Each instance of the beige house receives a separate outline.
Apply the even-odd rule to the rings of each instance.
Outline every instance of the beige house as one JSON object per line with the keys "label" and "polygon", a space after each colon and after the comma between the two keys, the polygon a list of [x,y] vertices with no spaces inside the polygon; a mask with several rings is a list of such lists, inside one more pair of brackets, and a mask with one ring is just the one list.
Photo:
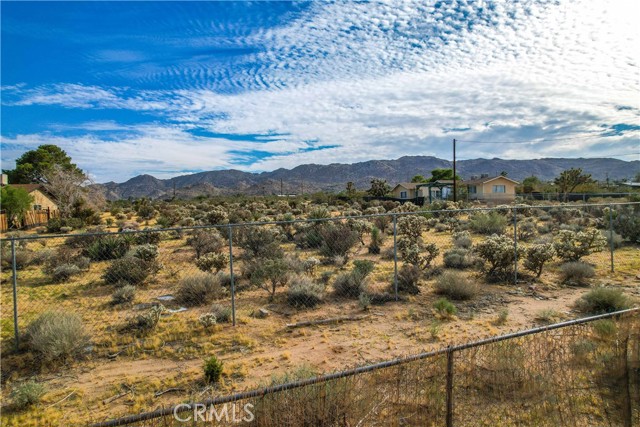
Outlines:
{"label": "beige house", "polygon": [[413,199],[417,197],[423,197],[422,193],[422,189],[418,187],[422,183],[399,183],[393,188],[392,193],[392,197],[399,199]]}
{"label": "beige house", "polygon": [[491,202],[504,202],[513,201],[516,196],[516,187],[519,182],[503,176],[496,176],[494,177],[484,176],[482,177],[473,179],[463,182],[467,189],[469,200],[479,200]]}
{"label": "beige house", "polygon": [[38,184],[10,184],[10,186],[16,188],[20,188],[28,192],[34,199],[30,210],[35,210],[37,211],[42,210],[47,211],[54,212],[58,210],[58,206],[46,192],[42,186]]}
{"label": "beige house", "polygon": [[425,202],[430,202],[434,200],[445,200],[452,194],[453,184],[453,180],[439,180],[439,181],[423,183],[399,183],[392,191],[392,197],[400,200],[420,198],[424,198]]}

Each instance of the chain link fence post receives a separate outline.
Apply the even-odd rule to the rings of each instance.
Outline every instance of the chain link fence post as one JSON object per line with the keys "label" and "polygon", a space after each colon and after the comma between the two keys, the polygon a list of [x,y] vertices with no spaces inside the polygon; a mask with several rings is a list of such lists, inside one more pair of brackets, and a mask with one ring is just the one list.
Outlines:
{"label": "chain link fence post", "polygon": [[514,285],[518,286],[517,285],[518,277],[518,256],[517,221],[517,208],[513,207],[513,217],[514,239]]}
{"label": "chain link fence post", "polygon": [[393,213],[393,228],[394,262],[394,286],[395,300],[398,301],[398,279],[397,256],[397,215]]}
{"label": "chain link fence post", "polygon": [[11,239],[12,265],[12,276],[13,298],[13,304],[15,343],[15,348],[17,352],[19,349],[19,329],[18,322],[17,289],[17,265],[16,258],[15,239]]}
{"label": "chain link fence post", "polygon": [[232,318],[232,324],[235,328],[236,324],[236,318],[235,295],[235,285],[233,265],[233,229],[231,225],[228,226],[229,246],[229,255],[230,277],[231,298]]}
{"label": "chain link fence post", "polygon": [[612,205],[609,205],[609,235],[610,257],[610,261],[611,271],[613,274],[614,270],[614,245],[613,232],[614,234],[613,225],[613,210]]}
{"label": "chain link fence post", "polygon": [[451,345],[447,350],[447,360],[446,383],[446,427],[453,427],[453,415],[454,411],[453,402],[453,385],[454,363],[454,352],[451,348]]}

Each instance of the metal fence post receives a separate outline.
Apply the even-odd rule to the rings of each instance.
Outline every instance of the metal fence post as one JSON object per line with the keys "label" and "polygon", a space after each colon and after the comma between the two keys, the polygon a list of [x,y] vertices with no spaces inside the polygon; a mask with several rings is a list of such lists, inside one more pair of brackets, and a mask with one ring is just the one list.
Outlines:
{"label": "metal fence post", "polygon": [[612,205],[609,205],[609,224],[610,256],[611,272],[614,272],[614,247],[613,230],[613,226]]}
{"label": "metal fence post", "polygon": [[394,259],[394,286],[395,300],[398,301],[398,279],[397,256],[397,216],[395,213],[393,216],[393,237]]}
{"label": "metal fence post", "polygon": [[235,296],[235,285],[233,265],[233,229],[231,225],[228,226],[229,246],[229,255],[230,277],[231,296],[232,314],[232,324],[235,328],[236,324],[236,319]]}
{"label": "metal fence post", "polygon": [[19,349],[19,335],[17,297],[17,267],[16,258],[15,241],[13,238],[11,241],[12,263],[12,276],[13,298],[14,324],[15,342],[15,348],[17,352]]}
{"label": "metal fence post", "polygon": [[517,230],[517,208],[513,207],[513,217],[514,239],[514,285],[518,286],[517,285],[518,275],[518,253]]}
{"label": "metal fence post", "polygon": [[446,427],[453,427],[453,384],[454,362],[454,352],[451,348],[451,345],[447,350],[447,361],[446,384]]}

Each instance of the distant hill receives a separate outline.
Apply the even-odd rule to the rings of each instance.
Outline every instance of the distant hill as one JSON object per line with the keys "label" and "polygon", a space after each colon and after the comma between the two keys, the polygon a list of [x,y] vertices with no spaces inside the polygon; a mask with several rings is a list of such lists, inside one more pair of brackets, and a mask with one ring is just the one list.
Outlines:
{"label": "distant hill", "polygon": [[[280,194],[281,185],[285,194],[296,194],[318,191],[339,191],[344,189],[347,182],[353,181],[358,189],[368,189],[373,178],[385,179],[390,185],[408,181],[416,174],[429,176],[430,171],[436,168],[451,168],[451,161],[428,156],[407,156],[394,160],[375,160],[350,164],[331,164],[327,165],[307,164],[290,169],[279,169],[270,172],[252,173],[235,170],[218,170],[180,176],[164,180],[148,175],[140,175],[122,183],[111,182],[100,185],[110,200],[145,197],[156,198],[171,197],[175,193],[177,197],[188,198],[200,195],[223,195],[242,194],[253,195]],[[640,161],[625,161],[609,158],[587,159],[549,158],[529,160],[507,160],[496,158],[463,160],[457,162],[457,172],[465,179],[485,173],[495,175],[505,170],[509,177],[518,180],[534,175],[543,180],[552,180],[564,170],[572,168],[581,168],[598,180],[612,179],[632,179],[640,170]]]}

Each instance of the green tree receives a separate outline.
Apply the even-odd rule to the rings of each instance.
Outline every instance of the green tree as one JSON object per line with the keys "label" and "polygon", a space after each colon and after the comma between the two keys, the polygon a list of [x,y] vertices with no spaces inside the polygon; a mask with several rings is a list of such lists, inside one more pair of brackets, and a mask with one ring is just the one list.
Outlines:
{"label": "green tree", "polygon": [[564,199],[566,202],[567,195],[576,189],[579,185],[595,183],[590,174],[584,174],[581,168],[573,168],[564,171],[554,180],[554,184],[558,187],[558,191],[563,194]]}
{"label": "green tree", "polygon": [[348,197],[352,197],[355,196],[356,192],[356,188],[354,183],[350,181],[350,182],[347,183],[346,188],[347,195]]}
{"label": "green tree", "polygon": [[508,172],[503,170],[503,171],[500,172],[500,176],[506,177],[508,174]]}
{"label": "green tree", "polygon": [[411,180],[412,183],[423,183],[427,182],[427,179],[422,175],[415,175]]}
{"label": "green tree", "polygon": [[84,173],[73,163],[67,153],[58,146],[50,144],[41,145],[35,150],[28,151],[16,160],[16,169],[3,171],[8,174],[9,182],[16,184],[41,183],[48,183],[47,175],[56,169],[75,175],[84,176]]}
{"label": "green tree", "polygon": [[[431,171],[431,178],[429,178],[427,182],[435,182],[439,180],[453,180],[453,170],[444,168],[438,168]],[[462,180],[462,178],[458,175],[456,175],[456,180]]]}
{"label": "green tree", "polygon": [[524,179],[522,183],[524,193],[531,193],[538,190],[539,186],[543,183],[536,176],[532,176]]}
{"label": "green tree", "polygon": [[34,199],[26,190],[9,186],[5,186],[1,188],[0,199],[0,208],[6,212],[8,222],[10,226],[19,227],[25,214],[29,209],[34,200]]}
{"label": "green tree", "polygon": [[383,197],[388,194],[391,190],[390,186],[389,186],[385,180],[375,178],[371,180],[371,188],[366,192],[370,195],[374,197]]}

